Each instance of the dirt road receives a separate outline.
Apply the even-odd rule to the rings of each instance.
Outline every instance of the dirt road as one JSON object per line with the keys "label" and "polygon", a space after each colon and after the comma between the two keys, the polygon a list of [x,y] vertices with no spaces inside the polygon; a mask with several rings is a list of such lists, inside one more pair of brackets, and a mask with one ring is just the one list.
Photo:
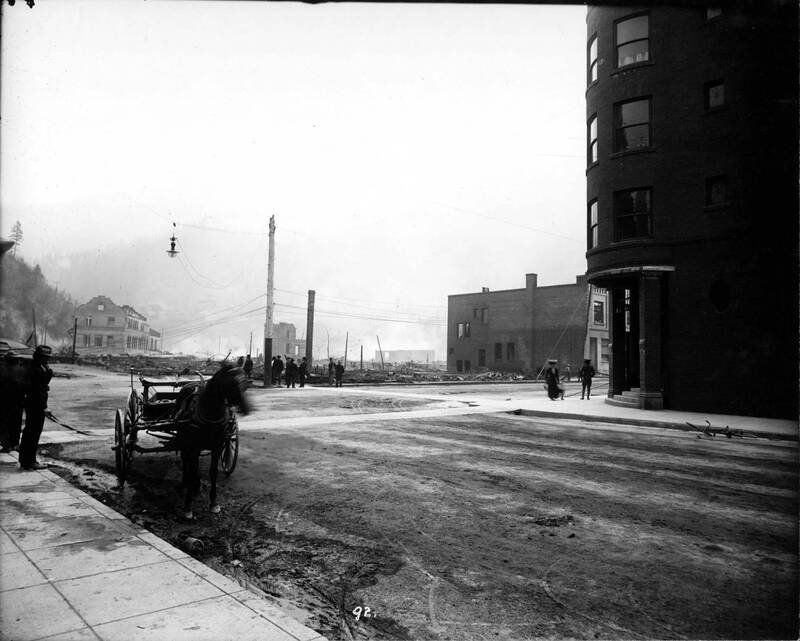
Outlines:
{"label": "dirt road", "polygon": [[301,620],[330,638],[443,640],[564,638],[665,639],[797,638],[798,555],[797,443],[760,440],[697,439],[694,434],[672,430],[526,418],[503,413],[452,414],[470,406],[469,395],[540,394],[539,386],[502,386],[357,389],[252,390],[258,412],[243,420],[239,468],[221,484],[222,515],[213,516],[200,509],[194,523],[176,520],[181,500],[178,457],[164,454],[135,457],[132,480],[122,492],[114,488],[110,407],[123,405],[125,378],[99,374],[93,379],[58,379],[53,386],[51,410],[89,428],[109,428],[108,440],[48,447],[64,474],[137,522],[178,545],[187,534],[202,539],[207,545],[195,556],[227,574],[254,583]]}

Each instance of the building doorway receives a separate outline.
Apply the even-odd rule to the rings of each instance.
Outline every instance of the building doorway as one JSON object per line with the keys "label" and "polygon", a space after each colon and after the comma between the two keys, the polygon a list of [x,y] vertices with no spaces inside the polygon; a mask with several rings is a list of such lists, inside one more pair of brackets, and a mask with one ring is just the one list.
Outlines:
{"label": "building doorway", "polygon": [[618,394],[623,391],[640,388],[640,361],[639,294],[638,287],[631,283],[627,288],[612,289],[613,306],[612,337],[613,352],[612,359],[613,393]]}

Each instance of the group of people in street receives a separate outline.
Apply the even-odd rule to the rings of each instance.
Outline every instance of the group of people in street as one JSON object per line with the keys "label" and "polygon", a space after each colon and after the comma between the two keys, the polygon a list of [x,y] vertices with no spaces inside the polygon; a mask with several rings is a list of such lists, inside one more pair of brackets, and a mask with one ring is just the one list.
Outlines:
{"label": "group of people in street", "polygon": [[[564,379],[571,380],[571,368],[568,363],[567,370],[568,374],[564,378],[560,377],[559,371],[557,367],[557,360],[549,358],[547,367],[544,372],[544,376],[547,387],[548,397],[552,400],[564,400],[564,395],[565,389],[561,384]],[[586,358],[578,374],[578,379],[582,386],[581,400],[590,399],[592,380],[596,373],[590,359]]]}
{"label": "group of people in street", "polygon": [[[37,452],[40,438],[47,413],[49,386],[53,373],[48,364],[53,349],[45,345],[39,345],[35,349],[32,357],[17,354],[3,343],[0,355],[0,449],[3,453],[18,450],[20,467],[24,470],[35,470],[47,467],[37,461]],[[25,418],[24,430],[22,426],[23,411]]]}
{"label": "group of people in street", "polygon": [[282,375],[287,388],[294,388],[298,382],[301,388],[305,386],[305,382],[308,376],[308,363],[306,357],[302,357],[301,361],[297,363],[294,358],[287,356],[285,366],[282,358],[278,355],[273,357],[271,367],[271,384],[281,386],[281,381]]}
{"label": "group of people in street", "polygon": [[342,363],[339,359],[335,365],[332,357],[331,359],[330,357],[328,367],[328,381],[330,386],[341,387],[345,368]]}
{"label": "group of people in street", "polygon": [[237,366],[241,368],[248,379],[252,378],[253,365],[253,361],[250,354],[246,354],[246,358],[241,356],[237,359]]}

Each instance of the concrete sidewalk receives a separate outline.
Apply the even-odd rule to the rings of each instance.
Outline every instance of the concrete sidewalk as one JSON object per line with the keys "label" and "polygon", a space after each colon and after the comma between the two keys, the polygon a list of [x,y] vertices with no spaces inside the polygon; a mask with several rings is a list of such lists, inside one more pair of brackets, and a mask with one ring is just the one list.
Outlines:
{"label": "concrete sidewalk", "polygon": [[228,641],[325,641],[323,636],[292,619],[262,597],[218,573],[130,521],[47,470],[20,472],[15,455],[0,453],[0,638],[12,641],[131,641]]}

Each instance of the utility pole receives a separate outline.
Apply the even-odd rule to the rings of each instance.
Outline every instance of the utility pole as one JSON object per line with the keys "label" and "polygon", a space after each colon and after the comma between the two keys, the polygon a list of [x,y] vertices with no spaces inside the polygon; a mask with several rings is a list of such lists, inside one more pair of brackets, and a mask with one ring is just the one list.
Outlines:
{"label": "utility pole", "polygon": [[264,388],[271,384],[270,376],[271,372],[272,348],[273,324],[273,305],[274,283],[274,259],[275,251],[274,247],[275,225],[275,218],[274,215],[270,217],[269,226],[268,265],[267,299],[264,338]]}
{"label": "utility pole", "polygon": [[313,363],[313,346],[314,322],[315,290],[308,290],[307,326],[306,327],[306,350],[305,355],[310,367]]}
{"label": "utility pole", "polygon": [[72,339],[73,337],[72,354],[72,361],[74,365],[76,361],[76,350],[77,328],[77,316],[75,316],[74,319],[73,334]]}
{"label": "utility pole", "polygon": [[345,369],[347,366],[348,344],[349,340],[349,330],[346,334],[346,343],[345,348],[344,363]]}
{"label": "utility pole", "polygon": [[378,343],[379,351],[381,359],[382,371],[384,370],[384,360],[382,350],[379,339],[379,336],[375,335]]}
{"label": "utility pole", "polygon": [[363,343],[360,347],[360,370],[363,371]]}

